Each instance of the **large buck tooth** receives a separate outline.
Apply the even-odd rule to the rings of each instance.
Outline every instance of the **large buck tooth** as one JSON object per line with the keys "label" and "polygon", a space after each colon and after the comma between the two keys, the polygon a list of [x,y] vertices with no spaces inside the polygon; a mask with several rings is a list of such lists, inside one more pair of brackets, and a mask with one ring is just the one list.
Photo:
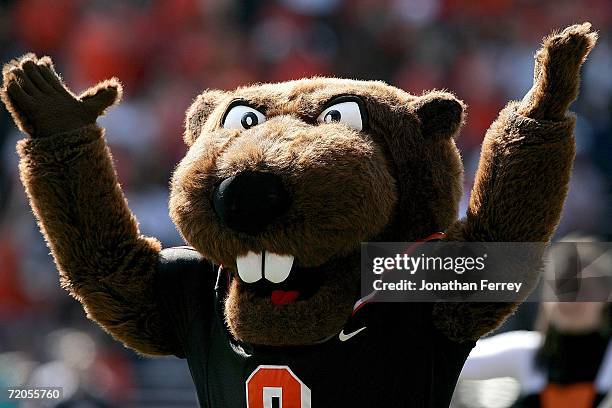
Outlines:
{"label": "large buck tooth", "polygon": [[269,252],[265,252],[265,270],[264,277],[269,281],[275,283],[280,283],[286,280],[290,274],[294,258],[293,256],[285,256],[279,255]]}
{"label": "large buck tooth", "polygon": [[249,251],[246,256],[240,256],[236,258],[236,262],[239,276],[243,282],[248,283],[253,283],[259,281],[263,277],[262,270],[262,252],[256,253]]}

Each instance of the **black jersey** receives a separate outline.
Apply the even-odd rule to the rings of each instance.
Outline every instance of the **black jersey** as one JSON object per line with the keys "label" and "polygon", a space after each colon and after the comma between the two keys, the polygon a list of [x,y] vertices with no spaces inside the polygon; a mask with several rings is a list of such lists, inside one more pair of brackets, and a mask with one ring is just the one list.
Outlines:
{"label": "black jersey", "polygon": [[319,344],[307,346],[275,347],[253,346],[237,342],[229,333],[223,320],[223,303],[228,283],[226,271],[212,265],[193,249],[182,247],[163,250],[158,270],[157,289],[165,315],[181,347],[176,353],[178,357],[187,359],[201,406],[208,408],[391,407],[448,407],[458,375],[474,343],[455,343],[434,328],[431,321],[432,303],[371,303],[359,308],[340,333]]}

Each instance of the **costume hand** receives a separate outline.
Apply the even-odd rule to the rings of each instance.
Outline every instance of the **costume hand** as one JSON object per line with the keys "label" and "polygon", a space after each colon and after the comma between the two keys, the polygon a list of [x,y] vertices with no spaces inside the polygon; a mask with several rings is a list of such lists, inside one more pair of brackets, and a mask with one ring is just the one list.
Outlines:
{"label": "costume hand", "polygon": [[563,118],[569,106],[575,99],[578,93],[580,80],[580,69],[590,51],[596,43],[597,33],[592,31],[590,22],[568,27],[559,34],[553,34],[545,38],[542,46],[535,55],[534,84],[523,100],[519,109],[519,113],[528,117],[535,119],[558,120]]}
{"label": "costume hand", "polygon": [[52,61],[49,57],[38,58],[32,53],[5,65],[3,69],[3,85],[0,91],[0,96],[19,128],[34,138],[49,136],[78,129],[84,126],[95,123],[97,117],[103,114],[107,108],[120,100],[122,91],[119,81],[115,78],[101,82],[90,88],[79,96],[74,95],[64,84],[54,69]]}

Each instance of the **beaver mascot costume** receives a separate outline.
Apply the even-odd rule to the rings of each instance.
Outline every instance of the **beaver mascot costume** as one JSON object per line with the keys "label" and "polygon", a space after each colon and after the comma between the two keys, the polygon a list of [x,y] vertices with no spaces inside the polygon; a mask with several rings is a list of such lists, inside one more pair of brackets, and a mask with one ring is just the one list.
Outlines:
{"label": "beaver mascot costume", "polygon": [[146,355],[174,355],[187,359],[201,406],[230,408],[297,407],[447,407],[464,361],[478,338],[497,327],[518,305],[513,303],[371,303],[353,310],[360,297],[360,243],[364,241],[414,242],[434,235],[448,241],[548,242],[560,218],[573,160],[575,118],[567,109],[578,93],[580,68],[597,39],[588,22],[548,36],[536,55],[533,87],[522,101],[508,103],[487,132],[466,216],[458,220],[458,204],[462,194],[463,166],[454,140],[464,120],[465,105],[451,93],[435,91],[415,96],[381,82],[318,78],[242,87],[232,91],[207,90],[198,96],[186,113],[184,141],[190,149],[176,169],[171,182],[170,215],[189,246],[163,249],[155,238],[142,236],[117,181],[112,158],[96,118],[121,99],[121,84],[115,79],[107,80],[78,95],[71,92],[56,73],[50,58],[27,55],[4,66],[2,99],[18,127],[28,136],[18,143],[20,177],[60,273],[62,286],[84,306],[87,316],[128,347]]}

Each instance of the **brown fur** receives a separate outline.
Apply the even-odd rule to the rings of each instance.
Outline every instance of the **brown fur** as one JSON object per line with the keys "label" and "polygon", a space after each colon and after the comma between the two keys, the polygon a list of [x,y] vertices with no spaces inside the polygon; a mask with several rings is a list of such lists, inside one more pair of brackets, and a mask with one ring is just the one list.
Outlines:
{"label": "brown fur", "polygon": [[[225,304],[225,317],[232,334],[241,341],[272,345],[311,344],[340,331],[358,294],[360,241],[412,241],[446,229],[450,240],[471,241],[548,241],[559,219],[572,163],[574,118],[565,112],[577,93],[579,67],[597,38],[586,23],[546,39],[537,57],[534,87],[521,103],[510,103],[487,133],[466,219],[456,221],[464,170],[453,139],[464,120],[464,105],[450,93],[435,91],[417,97],[381,82],[318,78],[240,88],[232,92],[206,91],[196,99],[185,117],[185,141],[191,148],[173,175],[170,213],[186,240],[209,259],[234,271],[236,257],[252,249],[294,255],[302,272],[323,275],[323,285],[311,298],[278,308],[255,296],[239,279],[233,278]],[[141,236],[116,180],[111,157],[94,118],[121,97],[118,81],[105,82],[76,98],[54,73],[50,59],[29,55],[6,66],[1,96],[19,127],[33,137],[19,143],[21,176],[35,213],[54,256],[65,287],[84,304],[89,316],[120,340],[145,354],[175,353],[178,345],[160,315],[153,290],[154,270],[160,246],[155,240]],[[211,208],[210,199],[215,183],[242,170],[263,170],[278,174],[294,199],[289,212],[256,237],[233,232],[222,225]],[[497,326],[517,305],[513,304],[437,304],[432,317],[437,327],[455,341],[473,340]],[[333,97],[348,94],[362,97],[369,117],[369,127],[359,133],[341,124],[316,124],[316,117]],[[231,101],[242,98],[265,113],[268,121],[244,132],[220,129],[221,118]],[[48,82],[41,84],[37,72]]]}
{"label": "brown fur", "polygon": [[18,127],[24,132],[35,138],[49,136],[81,128],[95,122],[98,116],[104,114],[107,108],[119,102],[122,95],[122,86],[116,78],[106,80],[87,90],[78,97],[69,91],[57,74],[49,57],[38,59],[32,54],[27,54],[20,59],[11,61],[3,67],[4,86],[0,95]]}
{"label": "brown fur", "polygon": [[565,116],[569,104],[574,101],[578,94],[580,80],[579,71],[588,54],[597,41],[597,33],[591,31],[591,23],[585,23],[568,27],[560,33],[554,33],[544,38],[542,47],[536,54],[534,72],[534,85],[525,98],[520,111],[522,115],[535,119],[560,120]]}
{"label": "brown fur", "polygon": [[175,342],[170,333],[164,330],[164,322],[160,319],[153,293],[153,274],[160,246],[156,240],[141,236],[134,218],[117,183],[110,152],[103,139],[103,131],[94,124],[73,132],[40,139],[23,139],[17,147],[21,157],[20,174],[43,234],[52,252],[60,274],[62,286],[84,305],[87,315],[128,346],[146,354],[166,354],[175,350]]}
{"label": "brown fur", "polygon": [[[554,34],[545,38],[541,49],[537,52],[534,73],[534,85],[521,103],[515,102],[509,104],[490,127],[486,135],[466,218],[449,227],[448,240],[518,242],[545,242],[549,241],[559,220],[566,195],[576,145],[572,136],[576,117],[566,111],[578,94],[579,70],[596,41],[598,35],[591,31],[591,25],[586,23],[566,28],[561,34]],[[507,316],[515,310],[518,304],[438,304],[434,310],[435,322],[449,337],[459,341],[476,339],[499,326]]]}

